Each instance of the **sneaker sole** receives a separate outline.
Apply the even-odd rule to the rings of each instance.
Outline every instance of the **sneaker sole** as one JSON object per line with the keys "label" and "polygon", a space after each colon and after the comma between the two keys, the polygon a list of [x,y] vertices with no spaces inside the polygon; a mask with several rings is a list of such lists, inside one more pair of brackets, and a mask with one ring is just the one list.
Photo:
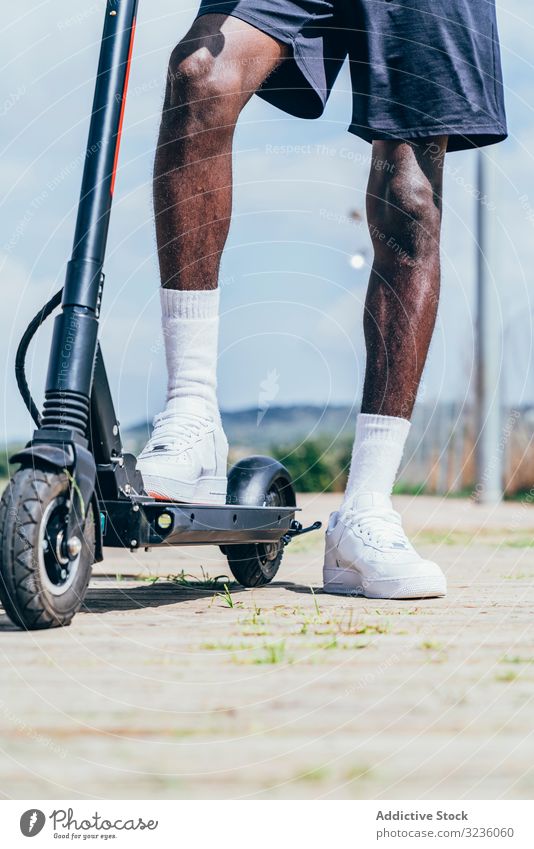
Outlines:
{"label": "sneaker sole", "polygon": [[193,483],[178,481],[163,477],[151,475],[147,475],[143,477],[145,490],[148,495],[160,501],[174,501],[188,503],[196,503],[222,505],[226,504],[226,491],[227,481],[226,477],[203,477]]}
{"label": "sneaker sole", "polygon": [[445,597],[447,591],[446,576],[422,576],[413,578],[397,579],[392,579],[364,582],[354,570],[337,568],[333,569],[325,567],[323,571],[324,592],[331,594],[347,596],[360,596],[373,599],[408,599]]}

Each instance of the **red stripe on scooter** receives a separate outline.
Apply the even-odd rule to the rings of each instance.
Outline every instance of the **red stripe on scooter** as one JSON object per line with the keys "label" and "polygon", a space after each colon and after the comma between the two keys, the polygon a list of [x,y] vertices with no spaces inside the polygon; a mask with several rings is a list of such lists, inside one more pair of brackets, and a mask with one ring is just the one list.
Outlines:
{"label": "red stripe on scooter", "polygon": [[132,24],[129,48],[126,67],[126,72],[122,98],[121,108],[114,159],[110,189],[110,192],[113,197],[115,184],[116,175],[120,146],[123,124],[127,93],[133,49],[136,26],[136,19],[134,19]]}

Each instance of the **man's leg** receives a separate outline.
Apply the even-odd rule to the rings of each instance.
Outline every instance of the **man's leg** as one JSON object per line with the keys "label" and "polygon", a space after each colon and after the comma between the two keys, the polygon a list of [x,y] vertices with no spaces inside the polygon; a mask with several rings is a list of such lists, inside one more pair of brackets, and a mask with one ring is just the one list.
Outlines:
{"label": "man's leg", "polygon": [[442,177],[447,138],[443,137],[412,144],[390,141],[375,141],[367,195],[367,211],[368,225],[374,249],[374,259],[366,300],[364,322],[367,357],[361,414],[358,419],[352,464],[345,500],[350,501],[359,492],[371,489],[390,496],[401,460],[411,416],[436,319],[440,284],[440,236]]}
{"label": "man's leg", "polygon": [[364,328],[367,350],[367,360],[361,413],[358,417],[349,478],[341,512],[332,515],[327,533],[325,564],[325,589],[341,593],[361,593],[369,597],[403,598],[445,595],[445,579],[437,566],[419,557],[405,536],[398,515],[392,509],[390,499],[409,429],[409,423],[435,323],[440,283],[439,241],[440,237],[442,174],[447,138],[443,137],[412,144],[390,141],[375,141],[367,199],[368,224],[374,248],[374,260],[366,301]]}
{"label": "man's leg", "polygon": [[375,142],[367,196],[367,217],[374,248],[374,261],[367,295],[364,322],[367,356],[362,412],[410,419],[435,323],[440,287],[440,236],[442,177],[447,137],[423,141],[417,145],[393,142]]}
{"label": "man's leg", "polygon": [[147,491],[160,498],[218,503],[225,501],[227,443],[221,426],[216,397],[216,371],[218,328],[218,276],[220,260],[230,225],[232,194],[232,138],[240,111],[260,85],[283,58],[287,48],[263,32],[235,18],[219,15],[204,15],[196,20],[188,34],[172,52],[154,171],[154,204],[161,283],[162,318],[168,373],[167,405],[163,413],[156,417],[154,433],[138,460]]}
{"label": "man's leg", "polygon": [[206,15],[197,19],[189,32],[172,53],[154,171],[154,200],[157,240],[162,286],[174,290],[198,290],[216,289],[220,259],[230,224],[232,193],[232,142],[236,123],[242,108],[283,57],[287,48],[269,36],[239,19],[220,15]]}

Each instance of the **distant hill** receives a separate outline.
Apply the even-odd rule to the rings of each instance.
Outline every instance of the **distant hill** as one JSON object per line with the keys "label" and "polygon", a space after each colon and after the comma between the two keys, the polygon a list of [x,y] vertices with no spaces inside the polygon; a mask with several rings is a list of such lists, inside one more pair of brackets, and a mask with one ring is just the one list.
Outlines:
{"label": "distant hill", "polygon": [[[222,412],[223,423],[230,445],[230,463],[247,454],[266,453],[278,457],[289,468],[300,491],[326,491],[343,489],[349,463],[356,416],[359,406],[337,405],[273,406],[264,411],[256,408]],[[398,487],[410,492],[463,493],[471,491],[475,481],[474,447],[476,438],[476,419],[473,408],[454,403],[440,403],[431,405],[417,404],[400,472]],[[495,447],[504,461],[506,493],[532,492],[534,480],[534,412],[530,409],[502,410],[504,448]],[[149,438],[151,422],[145,422],[122,432],[126,449],[137,453]]]}
{"label": "distant hill", "polygon": [[[246,449],[255,452],[267,451],[274,445],[292,445],[304,439],[347,437],[353,435],[357,407],[342,406],[297,405],[293,406],[273,406],[265,411],[254,408],[235,411],[223,411],[222,416],[224,428],[230,444],[234,450]],[[136,452],[146,441],[150,433],[151,423],[145,422],[123,431],[124,442],[128,450]]]}
{"label": "distant hill", "polygon": [[[350,462],[351,448],[358,405],[315,405],[273,406],[265,410],[255,408],[222,412],[224,428],[230,443],[230,463],[247,454],[260,453],[273,454],[289,468],[299,491],[339,491],[343,489]],[[475,482],[475,449],[477,422],[473,408],[455,403],[438,403],[416,406],[399,476],[398,489],[406,492],[459,493],[471,492]],[[502,432],[495,450],[496,462],[502,462],[507,495],[525,494],[525,504],[531,505],[534,488],[534,408],[502,409]],[[147,421],[121,431],[125,449],[137,454],[147,441],[151,431],[151,422]],[[0,477],[7,478],[10,472],[7,459],[21,443],[12,442],[0,455]]]}

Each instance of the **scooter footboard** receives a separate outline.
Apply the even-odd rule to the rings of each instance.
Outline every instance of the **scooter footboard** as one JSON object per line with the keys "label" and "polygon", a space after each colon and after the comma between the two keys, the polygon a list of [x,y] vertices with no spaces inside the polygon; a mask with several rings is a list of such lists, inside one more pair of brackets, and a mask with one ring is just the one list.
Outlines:
{"label": "scooter footboard", "polygon": [[140,498],[133,500],[104,501],[100,503],[103,546],[126,547],[132,549],[162,545],[242,544],[247,542],[262,543],[277,542],[290,531],[297,507],[293,506],[279,506],[271,507],[222,505],[218,506],[163,502]]}

